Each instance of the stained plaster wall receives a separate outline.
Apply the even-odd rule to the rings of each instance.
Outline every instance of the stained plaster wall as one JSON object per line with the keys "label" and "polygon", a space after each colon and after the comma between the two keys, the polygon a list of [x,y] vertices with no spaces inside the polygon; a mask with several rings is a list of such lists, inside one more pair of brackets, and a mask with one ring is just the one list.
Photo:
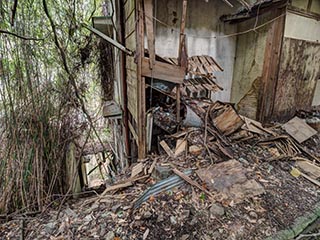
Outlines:
{"label": "stained plaster wall", "polygon": [[[216,74],[218,84],[224,88],[224,91],[213,94],[213,100],[230,101],[231,89],[236,46],[236,37],[220,37],[224,35],[235,33],[237,29],[235,25],[230,25],[219,20],[219,17],[224,14],[234,13],[239,6],[236,1],[232,1],[235,7],[231,8],[220,0],[212,0],[208,1],[202,0],[188,0],[186,27],[185,32],[187,36],[187,47],[189,56],[198,55],[209,55],[215,58],[220,65],[224,68],[224,71]],[[156,21],[156,39],[155,43],[156,49],[156,53],[164,57],[177,57],[178,53],[182,0],[155,0],[155,17],[161,21],[161,23]]]}
{"label": "stained plaster wall", "polygon": [[[252,118],[256,118],[258,96],[260,79],[262,75],[264,61],[264,57],[268,30],[271,25],[267,25],[244,34],[238,35],[234,70],[231,97],[231,102],[236,103],[240,113]],[[268,12],[256,18],[247,20],[238,24],[238,32],[243,32],[265,23],[272,19],[272,13]]]}

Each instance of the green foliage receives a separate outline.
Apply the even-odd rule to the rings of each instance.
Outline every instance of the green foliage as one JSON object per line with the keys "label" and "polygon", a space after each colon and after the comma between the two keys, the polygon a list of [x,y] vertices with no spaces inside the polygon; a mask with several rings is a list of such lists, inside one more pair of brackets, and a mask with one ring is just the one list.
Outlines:
{"label": "green foliage", "polygon": [[[78,1],[72,0],[45,0],[56,30],[56,36],[44,11],[43,1],[25,0],[18,2],[15,17],[12,24],[12,13],[13,1],[0,1],[0,30],[5,30],[20,36],[36,38],[38,40],[25,40],[11,34],[0,33],[0,142],[0,212],[10,212],[18,208],[39,209],[48,200],[53,193],[66,193],[65,174],[65,158],[68,150],[69,144],[84,133],[89,121],[83,113],[83,107],[81,103],[86,96],[92,103],[94,91],[98,92],[96,86],[92,86],[92,79],[97,79],[97,67],[95,63],[96,44],[97,40],[88,31],[81,26],[82,22],[89,20],[99,6],[99,1],[89,0]],[[68,72],[55,42],[55,36],[66,57]],[[84,60],[80,50],[87,48],[91,54]],[[75,88],[70,81],[71,74],[79,91],[80,99],[75,92]]]}

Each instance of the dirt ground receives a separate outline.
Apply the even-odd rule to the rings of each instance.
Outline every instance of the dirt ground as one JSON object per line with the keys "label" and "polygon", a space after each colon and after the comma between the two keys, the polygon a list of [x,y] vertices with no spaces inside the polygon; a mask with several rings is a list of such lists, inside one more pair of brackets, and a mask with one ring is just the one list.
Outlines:
{"label": "dirt ground", "polygon": [[[132,186],[100,198],[95,195],[83,198],[70,199],[62,207],[58,218],[59,201],[52,202],[46,211],[33,217],[14,216],[13,220],[0,225],[0,239],[17,239],[21,237],[23,223],[25,239],[182,239],[236,239],[264,239],[290,226],[296,218],[301,216],[310,211],[319,200],[319,187],[302,177],[295,177],[290,174],[292,161],[284,159],[276,160],[272,159],[273,145],[263,146],[256,144],[256,139],[232,144],[235,157],[247,170],[247,178],[255,180],[263,186],[265,193],[258,196],[250,197],[236,204],[231,201],[212,201],[209,196],[197,188],[185,182],[180,186],[151,197],[135,210],[132,204],[144,191],[157,181],[153,176],[138,181]],[[181,157],[174,162],[181,170],[203,168],[207,167],[212,163],[205,154],[205,155]],[[307,141],[303,144],[316,156],[320,156],[320,133]],[[156,158],[158,163],[164,164],[172,161],[166,155],[150,157],[145,163],[151,165]],[[199,183],[201,182],[195,172],[190,177]],[[129,177],[125,174],[121,178]],[[131,169],[126,173],[130,173]]]}

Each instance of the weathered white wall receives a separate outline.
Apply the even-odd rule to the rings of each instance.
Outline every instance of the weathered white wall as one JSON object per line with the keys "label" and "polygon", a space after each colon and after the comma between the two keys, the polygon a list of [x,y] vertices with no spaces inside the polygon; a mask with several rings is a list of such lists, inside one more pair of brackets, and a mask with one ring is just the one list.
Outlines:
{"label": "weathered white wall", "polygon": [[[189,0],[188,3],[186,25],[187,44],[189,56],[198,55],[209,55],[215,58],[220,65],[224,68],[224,72],[217,73],[217,81],[225,90],[214,94],[216,99],[223,101],[230,101],[231,89],[232,83],[236,44],[236,37],[227,37],[221,38],[221,36],[233,33],[237,30],[236,25],[231,25],[218,20],[221,15],[235,12],[239,6],[236,1],[232,1],[235,5],[234,9],[228,6],[220,0]],[[181,16],[182,0],[156,0],[156,10],[155,17],[163,23],[156,22],[156,53],[164,57],[177,57],[178,53],[180,22]]]}
{"label": "weathered white wall", "polygon": [[287,12],[286,19],[284,37],[292,38],[297,39],[309,41],[316,42],[320,43],[320,22],[314,19],[302,16],[289,12]]}

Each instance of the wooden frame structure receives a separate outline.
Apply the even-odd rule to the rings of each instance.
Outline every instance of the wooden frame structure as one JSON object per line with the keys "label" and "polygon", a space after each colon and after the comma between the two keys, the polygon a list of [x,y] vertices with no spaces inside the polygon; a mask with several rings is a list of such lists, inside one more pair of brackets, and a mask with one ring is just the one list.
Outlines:
{"label": "wooden frame structure", "polygon": [[[129,142],[127,151],[132,153],[129,155],[135,155],[135,150],[134,143],[137,147],[137,154],[139,159],[144,159],[146,155],[146,78],[157,79],[163,80],[177,84],[177,117],[179,120],[180,98],[180,85],[185,77],[187,60],[186,56],[184,31],[187,2],[186,0],[183,1],[183,11],[181,23],[181,29],[178,53],[179,57],[179,66],[174,65],[156,60],[155,43],[155,29],[153,15],[154,9],[153,4],[153,0],[119,0],[117,5],[121,8],[120,13],[119,23],[122,35],[121,40],[121,44],[134,53],[133,55],[122,53],[122,61],[121,59],[122,70],[121,79],[124,98],[122,105],[124,113],[124,123],[125,129],[129,129],[130,133],[125,134],[126,142]],[[147,46],[145,49],[145,37],[147,40]],[[145,52],[148,52],[148,57],[146,57]]]}

